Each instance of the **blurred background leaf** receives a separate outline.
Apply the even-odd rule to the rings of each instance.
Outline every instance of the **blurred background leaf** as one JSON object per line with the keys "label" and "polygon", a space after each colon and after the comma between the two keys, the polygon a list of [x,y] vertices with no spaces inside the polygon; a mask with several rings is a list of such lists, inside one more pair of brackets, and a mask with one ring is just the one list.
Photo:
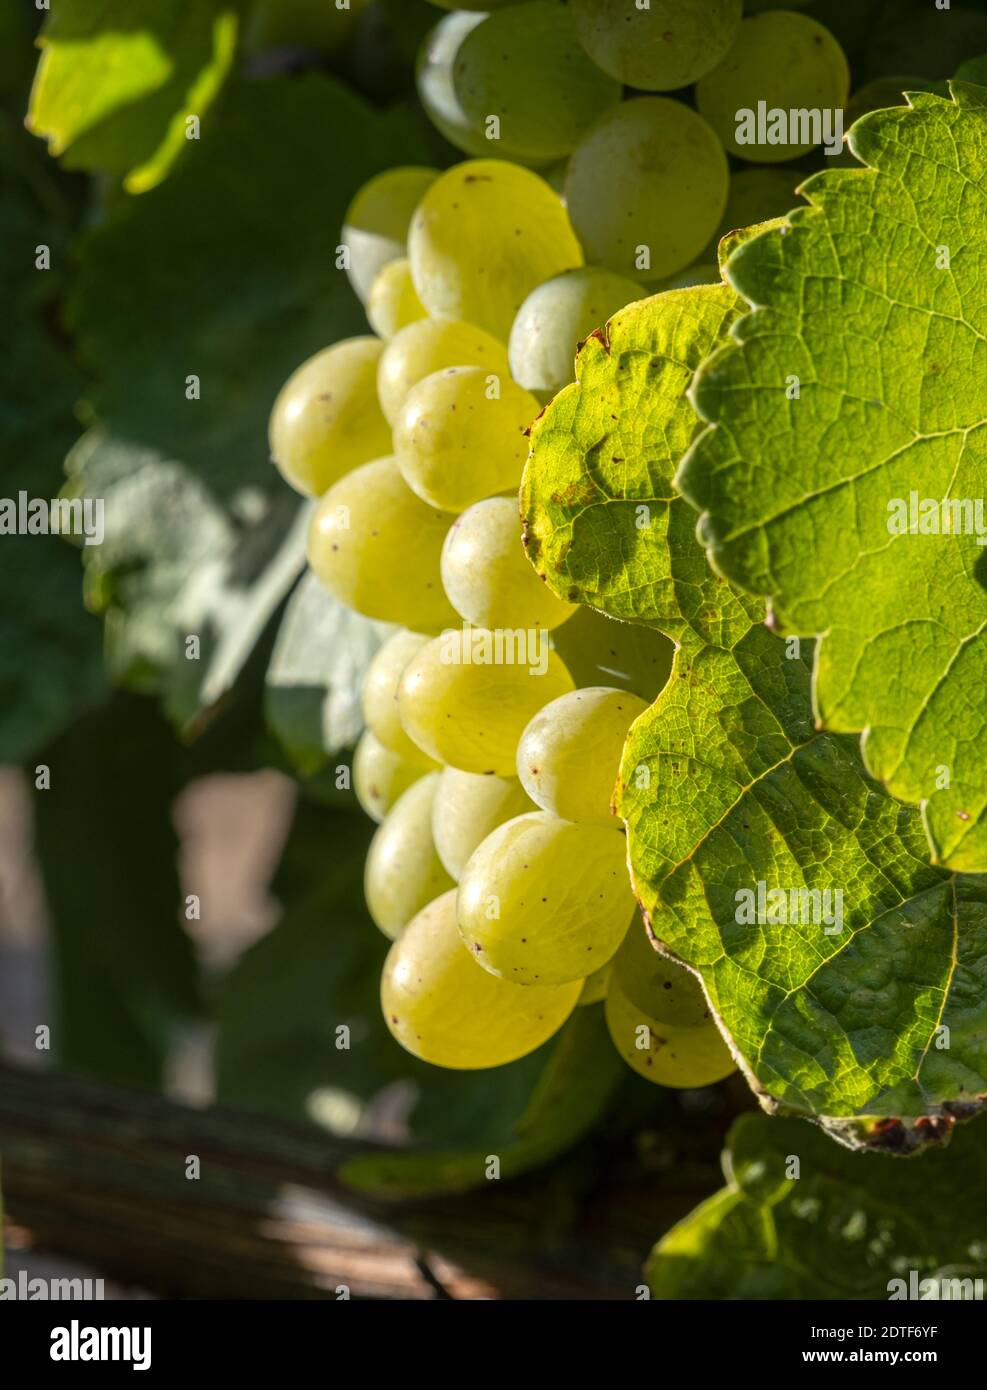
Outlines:
{"label": "blurred background leaf", "polygon": [[657,1244],[648,1263],[648,1278],[655,1299],[888,1299],[891,1278],[972,1277],[987,1277],[987,1164],[982,1135],[976,1125],[958,1126],[948,1147],[930,1150],[920,1159],[899,1160],[880,1154],[856,1154],[832,1142],[823,1132],[807,1122],[750,1114],[739,1117],[730,1133],[723,1159],[728,1186],[693,1211]]}
{"label": "blurred background leaf", "polygon": [[204,116],[234,62],[238,24],[237,5],[217,0],[156,0],[154,5],[133,4],[133,0],[54,0],[39,40],[42,51],[27,117],[28,128],[48,141],[49,150],[67,169],[97,171],[123,177],[126,191],[140,193],[159,183],[187,143],[185,118]]}
{"label": "blurred background leaf", "polygon": [[54,1017],[51,1022],[53,1058],[67,1070],[92,1073],[109,1080],[160,1088],[166,1058],[178,1028],[202,1012],[193,946],[181,923],[176,837],[170,807],[179,784],[172,731],[153,704],[123,693],[68,730],[44,750],[40,759],[51,768],[51,789],[35,792],[35,842],[44,880],[53,935]]}
{"label": "blurred background leaf", "polygon": [[[97,379],[87,401],[95,423],[69,459],[72,495],[105,498],[109,543],[86,556],[89,603],[106,614],[109,652],[117,678],[163,695],[175,720],[185,726],[216,695],[208,682],[190,683],[183,642],[191,630],[204,640],[200,674],[208,671],[231,623],[237,623],[268,564],[277,560],[300,505],[269,464],[266,420],[280,385],[301,361],[336,338],[367,330],[362,310],[334,258],[346,203],[359,184],[390,163],[417,159],[423,150],[399,109],[382,114],[330,78],[310,75],[231,83],[203,138],[165,183],[138,199],[122,201],[84,238],[71,318],[84,358]],[[200,399],[186,399],[186,377],[198,377]]]}
{"label": "blurred background leaf", "polygon": [[[17,325],[17,343],[0,356],[0,497],[16,500],[21,490],[31,499],[54,499],[61,489],[63,456],[78,432],[73,410],[83,382],[58,321],[58,306],[70,270],[69,245],[78,215],[77,202],[37,145],[20,130],[12,117],[0,110],[0,198],[4,211],[4,235],[0,242],[0,295],[9,325]],[[0,589],[0,761],[17,762],[99,697],[104,688],[100,626],[82,610],[79,553],[58,536],[3,535],[4,581]],[[40,247],[49,248],[51,269],[35,268]]]}
{"label": "blurred background leaf", "polygon": [[355,744],[363,726],[359,697],[364,674],[379,645],[393,629],[391,625],[368,619],[339,603],[310,572],[303,577],[286,608],[268,668],[265,708],[269,725],[302,775],[309,778],[327,766],[332,755]]}

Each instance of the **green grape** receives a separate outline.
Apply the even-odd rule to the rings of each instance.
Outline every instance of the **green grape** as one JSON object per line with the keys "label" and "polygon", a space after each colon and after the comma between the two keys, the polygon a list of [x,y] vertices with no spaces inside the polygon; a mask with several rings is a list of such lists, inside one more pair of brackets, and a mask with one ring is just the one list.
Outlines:
{"label": "green grape", "polygon": [[569,620],[552,634],[554,645],[570,672],[577,687],[605,685],[631,691],[650,703],[654,701],[669,679],[675,648],[666,637],[655,629],[640,624],[619,622],[591,608],[580,606]]}
{"label": "green grape", "polygon": [[478,132],[473,129],[456,89],[455,68],[457,57],[467,36],[487,19],[487,14],[465,11],[460,8],[441,19],[423,40],[416,62],[416,87],[421,104],[431,122],[444,138],[461,150],[470,154],[489,153],[489,147],[482,129]]}
{"label": "green grape", "polygon": [[468,629],[449,629],[429,643],[409,661],[399,688],[399,709],[404,730],[430,757],[464,771],[508,777],[514,776],[516,744],[527,723],[541,705],[573,688],[571,677],[541,631]]}
{"label": "green grape", "polygon": [[448,892],[423,908],[393,945],[385,962],[381,990],[382,1011],[390,1032],[406,1050],[425,1061],[451,1069],[478,1069],[504,1065],[535,1050],[558,1030],[576,1006],[580,984],[524,989],[479,969],[464,946],[456,923],[456,893]]}
{"label": "green grape", "polygon": [[583,255],[564,208],[555,192],[536,174],[516,164],[491,159],[464,162],[446,171],[429,189],[413,216],[407,248],[416,290],[429,313],[476,324],[505,342],[522,301],[539,283],[563,271],[583,264]]}
{"label": "green grape", "polygon": [[367,727],[384,746],[398,755],[405,762],[412,763],[424,769],[434,769],[440,765],[425,754],[406,734],[401,723],[398,706],[398,692],[401,678],[409,662],[430,640],[424,635],[402,629],[390,636],[375,653],[365,673],[361,691],[363,719]]}
{"label": "green grape", "polygon": [[347,274],[361,302],[366,303],[373,282],[382,266],[405,255],[409,227],[414,210],[438,176],[437,169],[415,166],[400,166],[375,176],[360,188],[347,209],[341,235],[342,245],[348,249]]}
{"label": "green grape", "polygon": [[535,808],[517,779],[475,774],[447,766],[441,773],[433,808],[433,837],[440,858],[448,873],[458,881],[471,854],[493,830],[506,821]]}
{"label": "green grape", "polygon": [[447,367],[417,383],[407,396],[393,429],[394,450],[406,482],[421,499],[443,510],[456,512],[491,494],[510,490],[516,494],[528,453],[527,428],[540,411],[539,402],[507,377],[500,378],[478,366]]}
{"label": "green grape", "polygon": [[[829,31],[807,16],[784,10],[772,10],[743,21],[736,43],[724,60],[696,84],[696,105],[729,152],[756,163],[775,163],[796,158],[815,148],[819,141],[762,144],[759,130],[753,144],[738,141],[742,113],[752,122],[762,102],[766,113],[779,108],[787,116],[792,111],[832,113],[845,107],[849,90],[849,67],[842,49]],[[817,128],[787,129],[787,135],[823,134],[823,122]]]}
{"label": "green grape", "polygon": [[426,773],[421,764],[407,761],[385,745],[367,729],[360,738],[354,751],[352,768],[353,788],[359,803],[368,816],[380,823],[404,791]]}
{"label": "green grape", "polygon": [[795,190],[803,178],[802,173],[793,169],[744,168],[732,174],[726,209],[714,239],[715,244],[730,231],[749,227],[786,214],[800,203]]}
{"label": "green grape", "polygon": [[723,282],[718,263],[697,263],[662,281],[656,288],[662,292],[693,287],[697,285],[718,284]]}
{"label": "green grape", "polygon": [[632,1069],[649,1081],[666,1087],[689,1089],[709,1085],[721,1080],[736,1069],[733,1058],[714,1022],[692,1027],[680,1027],[659,1022],[647,1011],[628,998],[612,971],[605,1003],[605,1015],[610,1035],[619,1054]]}
{"label": "green grape", "polygon": [[326,493],[313,514],[308,539],[308,561],[317,578],[340,601],[364,615],[426,632],[438,630],[458,619],[441,586],[440,554],[449,524],[449,516],[429,507],[407,487],[394,458],[381,458],[349,472]]}
{"label": "green grape", "polygon": [[620,825],[610,810],[625,740],[631,723],[648,709],[646,701],[626,691],[604,687],[591,687],[570,692],[545,705],[526,726],[517,748],[517,771],[525,791],[540,808],[566,820],[612,827]]}
{"label": "green grape", "polygon": [[305,495],[318,496],[351,469],[391,449],[389,427],[381,412],[375,389],[382,346],[376,338],[366,336],[344,340],[314,355],[295,370],[277,395],[269,422],[269,444],[273,461],[288,483]]}
{"label": "green grape", "polygon": [[670,91],[689,85],[720,61],[735,40],[742,18],[743,0],[651,0],[647,9],[636,7],[633,0],[571,0],[578,31],[587,52],[602,69],[629,86],[648,91]]}
{"label": "green grape", "polygon": [[552,278],[534,289],[524,301],[514,321],[509,340],[509,358],[512,377],[544,401],[575,379],[574,363],[578,345],[595,330],[602,327],[617,310],[640,298],[643,291],[636,282],[600,267],[590,265]]}
{"label": "green grape", "polygon": [[579,1006],[586,1006],[603,1001],[606,997],[608,989],[612,964],[608,963],[584,979],[582,990],[578,1000]]}
{"label": "green grape", "polygon": [[487,628],[543,628],[549,631],[568,619],[575,607],[556,597],[536,573],[526,557],[521,540],[521,528],[516,497],[490,497],[469,507],[451,526],[442,550],[441,573],[446,593],[461,616],[474,625]]}
{"label": "green grape", "polygon": [[644,1011],[657,1022],[677,1027],[697,1027],[711,1022],[711,1016],[701,987],[696,977],[682,966],[661,955],[652,945],[642,921],[635,919],[611,963],[612,978],[631,1004]]}
{"label": "green grape", "polygon": [[509,364],[505,347],[489,334],[469,324],[445,319],[423,319],[399,331],[386,346],[381,357],[377,378],[377,389],[384,416],[392,427],[396,424],[405,401],[412,388],[425,378],[440,370],[456,366],[475,366],[484,368],[492,375],[505,379],[509,376]]}
{"label": "green grape", "polygon": [[373,281],[366,306],[367,318],[375,333],[384,340],[389,340],[403,328],[426,317],[425,311],[415,291],[411,277],[409,263],[406,258],[399,258],[382,267]]}
{"label": "green grape", "polygon": [[492,973],[522,985],[560,984],[585,978],[606,963],[620,946],[635,908],[627,873],[625,838],[617,829],[567,822],[541,811],[521,815],[496,828],[474,852],[461,875],[457,908],[461,933],[477,961]]}
{"label": "green grape", "polygon": [[745,11],[750,14],[759,13],[769,9],[778,9],[795,10],[803,8],[810,4],[812,0],[745,0],[744,7]]}
{"label": "green grape", "polygon": [[442,20],[424,42],[416,68],[419,99],[433,123],[449,141],[469,155],[485,157],[495,153],[498,158],[536,165],[549,163],[570,153],[583,130],[601,110],[621,99],[621,85],[592,62],[580,44],[571,13],[553,0],[530,0],[493,15],[454,13]]}
{"label": "green grape", "polygon": [[625,102],[602,116],[586,134],[571,157],[566,180],[566,198],[571,219],[590,262],[599,263],[624,276],[646,281],[660,280],[693,263],[709,241],[722,216],[728,193],[728,164],[721,145],[707,122],[682,102],[663,97],[641,97]]}
{"label": "green grape", "polygon": [[455,885],[438,858],[432,836],[432,809],[440,775],[432,771],[415,781],[399,798],[374,834],[366,859],[364,884],[366,901],[371,917],[384,934],[394,939],[425,905]]}

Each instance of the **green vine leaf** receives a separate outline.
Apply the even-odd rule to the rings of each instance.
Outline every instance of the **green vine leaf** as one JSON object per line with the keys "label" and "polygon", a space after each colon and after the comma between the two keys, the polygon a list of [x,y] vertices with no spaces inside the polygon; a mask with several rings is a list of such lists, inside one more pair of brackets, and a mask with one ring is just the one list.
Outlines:
{"label": "green vine leaf", "polygon": [[817,174],[800,189],[810,205],[791,214],[785,226],[747,242],[731,257],[726,274],[753,310],[733,325],[733,338],[701,370],[692,393],[696,409],[709,424],[682,463],[676,484],[703,514],[699,534],[718,573],[770,601],[773,622],[781,631],[818,637],[813,692],[817,720],[831,732],[860,733],[866,765],[894,796],[922,808],[934,862],[960,872],[987,872],[987,513],[987,231],[987,88],[954,81],[952,102],[930,93],[912,93],[909,106],[873,112],[852,127],[850,147],[868,167]]}
{"label": "green vine leaf", "polygon": [[577,382],[565,388],[532,426],[530,456],[520,492],[527,556],[558,596],[600,609],[615,618],[653,624],[674,640],[687,625],[706,635],[758,611],[711,575],[695,539],[695,515],[670,485],[675,467],[696,433],[697,421],[685,393],[699,364],[721,342],[743,304],[728,286],[699,286],[652,297],[623,309],[584,343],[577,360]]}
{"label": "green vine leaf", "polygon": [[618,789],[618,810],[627,823],[630,872],[650,929],[660,946],[695,971],[745,1073],[765,1108],[815,1117],[845,1143],[906,1152],[947,1136],[955,1118],[966,1118],[987,1103],[987,879],[953,876],[928,864],[920,815],[888,797],[864,772],[855,741],[814,730],[811,718],[809,653],[798,654],[758,622],[723,646],[690,642],[679,648],[668,686],[627,737]]}
{"label": "green vine leaf", "polygon": [[656,1246],[646,1267],[654,1299],[967,1299],[979,1297],[976,1281],[987,1277],[987,1245],[982,1234],[987,1225],[987,1169],[981,1136],[975,1131],[960,1132],[947,1150],[930,1153],[921,1164],[890,1164],[879,1156],[853,1156],[829,1143],[805,1124],[745,1114],[732,1127],[723,1159],[728,1185],[678,1223]]}
{"label": "green vine leaf", "polygon": [[212,103],[230,70],[236,50],[238,18],[236,5],[216,0],[125,0],[55,0],[39,39],[42,51],[27,118],[28,129],[48,140],[49,151],[68,169],[104,172],[123,177],[126,191],[139,194],[159,183],[187,144],[187,118],[200,118]]}
{"label": "green vine leaf", "polygon": [[[669,683],[627,738],[616,805],[627,826],[629,863],[635,890],[659,947],[696,972],[743,1070],[765,1108],[817,1118],[845,1143],[908,1152],[948,1136],[955,1119],[975,1113],[987,1098],[987,1014],[981,1002],[987,961],[987,885],[929,866],[919,812],[893,801],[866,772],[855,740],[816,730],[811,703],[811,643],[779,639],[765,626],[763,606],[711,572],[694,537],[695,514],[671,486],[680,455],[701,427],[681,395],[691,366],[715,350],[736,320],[736,300],[724,285],[662,294],[625,310],[583,348],[576,383],[555,399],[535,425],[522,494],[529,554],[553,587],[622,617],[653,623],[678,647]],[[773,921],[757,894],[795,893],[793,919]],[[753,898],[754,920],[741,916]]]}

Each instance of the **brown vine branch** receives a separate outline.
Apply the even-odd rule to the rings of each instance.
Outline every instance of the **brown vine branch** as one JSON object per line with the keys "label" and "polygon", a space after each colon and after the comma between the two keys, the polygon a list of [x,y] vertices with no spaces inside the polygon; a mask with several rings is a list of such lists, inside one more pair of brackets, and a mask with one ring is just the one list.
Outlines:
{"label": "brown vine branch", "polygon": [[[85,1259],[105,1277],[173,1298],[334,1298],[342,1285],[356,1298],[633,1298],[647,1250],[658,1234],[711,1190],[700,1178],[672,1190],[639,1172],[625,1184],[600,1189],[592,1162],[582,1156],[522,1179],[467,1194],[394,1203],[359,1198],[335,1177],[341,1163],[377,1146],[333,1137],[312,1127],[216,1107],[198,1110],[143,1093],[78,1078],[0,1067],[0,1148],[5,1213],[36,1248]],[[191,1155],[199,1158],[201,1176],[190,1181],[185,1172]]]}

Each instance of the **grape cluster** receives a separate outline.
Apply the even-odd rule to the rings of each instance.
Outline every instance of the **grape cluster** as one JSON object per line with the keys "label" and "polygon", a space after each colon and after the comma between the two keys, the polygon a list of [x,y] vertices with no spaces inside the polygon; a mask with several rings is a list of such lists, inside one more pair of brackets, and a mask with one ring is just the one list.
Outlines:
{"label": "grape cluster", "polygon": [[[725,108],[743,98],[805,91],[840,104],[847,93],[838,44],[812,19],[771,9],[744,20],[742,0],[656,0],[645,10],[626,0],[506,0],[453,8],[422,47],[417,74],[421,102],[439,130],[471,158],[448,169],[400,167],[373,178],[353,199],[341,234],[340,256],[374,333],[334,344],[298,367],[274,402],[270,451],[285,479],[315,502],[307,549],[311,570],[338,601],[394,627],[366,672],[362,694],[365,728],[352,762],[355,795],[378,826],[368,855],[365,884],[370,915],[392,942],[380,991],[387,1025],[409,1052],[446,1068],[484,1068],[512,1061],[546,1042],[577,1005],[603,1001],[614,1046],[637,1073],[666,1086],[698,1086],[722,1078],[734,1065],[695,978],[651,948],[630,889],[624,832],[611,806],[626,734],[667,681],[672,646],[655,630],[615,623],[550,591],[524,556],[517,502],[530,425],[546,402],[573,380],[576,345],[620,308],[650,292],[710,278],[718,233],[787,210],[795,180],[790,170],[729,167]],[[696,82],[694,104],[679,89]]]}

